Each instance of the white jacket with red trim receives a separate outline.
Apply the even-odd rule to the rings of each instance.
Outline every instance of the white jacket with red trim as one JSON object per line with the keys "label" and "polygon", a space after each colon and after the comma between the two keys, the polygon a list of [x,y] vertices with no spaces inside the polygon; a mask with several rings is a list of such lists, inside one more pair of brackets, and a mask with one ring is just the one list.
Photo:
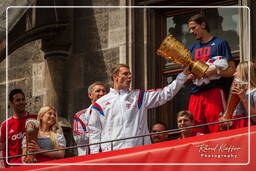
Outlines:
{"label": "white jacket with red trim", "polygon": [[[89,144],[89,139],[88,134],[89,134],[88,130],[88,126],[89,118],[91,113],[91,109],[92,105],[90,105],[90,107],[80,111],[73,115],[73,132],[74,140],[75,140],[77,145],[80,145]],[[85,146],[83,147],[78,147],[78,154],[79,156],[88,154],[89,152],[89,148]]]}
{"label": "white jacket with red trim", "polygon": [[[133,136],[138,136],[148,134],[147,115],[147,109],[156,107],[161,105],[172,99],[177,93],[181,88],[187,77],[184,73],[180,73],[174,81],[163,89],[151,90],[146,91],[142,90],[120,90],[110,89],[110,92],[106,95],[97,100],[95,104],[92,107],[92,111],[89,122],[89,140],[90,144],[99,142],[125,138]],[[151,142],[150,137],[140,138],[125,140],[112,143],[113,150],[139,146],[145,144],[150,144]],[[112,150],[110,143],[107,143],[99,145],[94,145],[90,146],[90,153],[97,153],[100,151],[100,147],[103,152]]]}

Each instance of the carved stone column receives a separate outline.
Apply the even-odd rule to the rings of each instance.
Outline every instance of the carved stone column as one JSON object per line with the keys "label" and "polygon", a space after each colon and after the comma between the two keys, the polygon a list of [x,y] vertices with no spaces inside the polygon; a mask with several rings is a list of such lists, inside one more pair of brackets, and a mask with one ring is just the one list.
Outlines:
{"label": "carved stone column", "polygon": [[59,42],[55,39],[53,40],[43,40],[42,43],[42,50],[43,50],[45,54],[46,64],[46,73],[45,88],[46,92],[44,100],[44,104],[53,106],[57,109],[59,117],[68,118],[66,111],[66,101],[67,97],[65,91],[65,70],[66,60],[69,54],[69,51],[70,45],[61,43],[61,41]]}

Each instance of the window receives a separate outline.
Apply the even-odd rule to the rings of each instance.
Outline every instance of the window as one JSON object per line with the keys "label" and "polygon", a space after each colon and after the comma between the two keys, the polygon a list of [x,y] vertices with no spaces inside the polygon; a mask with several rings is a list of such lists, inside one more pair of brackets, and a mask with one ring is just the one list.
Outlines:
{"label": "window", "polygon": [[[230,46],[232,53],[233,57],[237,57],[239,50],[239,13],[238,8],[213,8],[209,9],[202,9],[201,11],[189,12],[177,15],[169,15],[171,16],[166,15],[165,18],[166,27],[164,33],[165,31],[165,36],[170,34],[174,36],[178,40],[184,44],[187,47],[193,44],[195,41],[194,37],[189,33],[188,29],[187,22],[191,16],[200,12],[204,14],[208,20],[209,25],[211,34],[220,37],[225,40],[227,40]],[[164,69],[177,68],[177,66],[171,66],[174,65],[169,59],[165,59]]]}
{"label": "window", "polygon": [[[237,63],[239,60],[239,35],[240,31],[239,14],[239,8],[220,8],[188,9],[170,9],[162,13],[162,26],[163,26],[161,31],[162,41],[166,35],[171,34],[178,40],[184,44],[187,47],[193,44],[195,41],[194,37],[188,32],[187,22],[192,15],[199,13],[204,13],[209,22],[210,32],[215,36],[221,37],[223,39],[227,40],[230,46],[232,53],[233,57]],[[172,101],[168,102],[165,106],[161,107],[160,112],[164,115],[161,119],[168,123],[170,129],[176,128],[176,114],[181,110],[187,109],[190,93],[191,88],[191,84],[187,83],[182,89],[175,97]],[[181,71],[181,67],[173,63],[171,60],[162,58],[161,60],[162,86],[166,85],[176,78],[177,74]],[[231,84],[232,78],[228,81],[227,88]]]}

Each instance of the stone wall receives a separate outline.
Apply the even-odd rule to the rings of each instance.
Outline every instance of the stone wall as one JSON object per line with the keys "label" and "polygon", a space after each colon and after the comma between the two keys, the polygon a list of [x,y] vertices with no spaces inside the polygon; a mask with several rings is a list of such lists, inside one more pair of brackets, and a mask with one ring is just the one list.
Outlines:
{"label": "stone wall", "polygon": [[[128,63],[126,49],[127,47],[126,8],[73,8],[73,19],[71,23],[72,31],[71,36],[72,47],[68,56],[60,59],[60,56],[50,56],[44,59],[45,54],[49,52],[45,49],[41,50],[41,41],[37,41],[29,43],[21,47],[9,56],[9,73],[9,90],[16,88],[23,88],[26,95],[28,103],[27,108],[30,111],[36,113],[42,105],[53,105],[60,111],[60,115],[71,121],[71,115],[80,110],[84,109],[90,105],[90,101],[87,96],[87,90],[89,85],[95,81],[103,81],[108,87],[112,86],[109,77],[110,70],[113,65],[117,63]],[[0,63],[1,67],[0,76],[0,84],[1,98],[0,107],[1,113],[5,113],[5,60]],[[114,6],[119,5],[124,5],[125,1],[120,1],[106,0],[104,1],[96,0],[94,1],[87,1],[80,5],[94,6],[101,5],[110,5]],[[64,95],[58,96],[57,91],[60,87]],[[44,45],[48,41],[44,40]],[[58,48],[58,43],[54,44]],[[59,75],[60,72],[64,74]],[[0,119],[3,120],[5,116]],[[63,72],[58,71],[63,70]]]}
{"label": "stone wall", "polygon": [[66,83],[68,94],[68,113],[70,114],[89,106],[91,101],[87,97],[87,90],[89,85],[95,81],[101,81],[105,83],[110,87],[112,82],[109,78],[110,70],[113,65],[121,62],[126,64],[126,16],[125,18],[126,9],[122,8],[102,8],[84,9],[74,9],[74,36],[72,52],[68,60],[69,71]]}
{"label": "stone wall", "polygon": [[[95,81],[102,81],[110,88],[111,82],[109,78],[110,68],[117,63],[127,63],[127,56],[126,49],[127,45],[126,8],[73,8],[69,28],[58,34],[54,38],[35,41],[27,44],[21,47],[10,55],[8,59],[9,65],[8,69],[9,73],[8,82],[9,80],[9,90],[16,88],[20,88],[24,90],[27,98],[27,110],[33,113],[37,113],[40,108],[44,105],[52,105],[56,107],[61,120],[65,135],[69,146],[74,144],[72,137],[72,130],[70,127],[72,120],[71,115],[89,106],[90,101],[87,95],[88,86]],[[4,114],[6,101],[5,90],[5,60],[0,63],[0,111]],[[100,0],[85,1],[86,4],[79,5],[118,5],[126,1]],[[64,52],[62,48],[66,40],[70,41],[71,38],[71,49]],[[66,151],[66,156],[73,156],[76,152],[73,150]],[[5,115],[0,116],[1,121],[5,120]],[[48,13],[42,13],[44,16]]]}
{"label": "stone wall", "polygon": [[[7,68],[8,74],[8,92],[15,88],[19,88],[23,89],[26,96],[27,104],[27,110],[33,113],[37,113],[40,108],[43,104],[44,94],[44,82],[45,76],[44,78],[45,68],[44,55],[42,51],[40,51],[41,41],[33,41],[23,46],[18,49],[8,57],[8,64]],[[1,113],[0,118],[2,122],[5,119],[6,107],[5,108],[6,102],[6,74],[6,59],[0,63],[0,111]],[[12,109],[9,107],[9,113],[12,113]]]}

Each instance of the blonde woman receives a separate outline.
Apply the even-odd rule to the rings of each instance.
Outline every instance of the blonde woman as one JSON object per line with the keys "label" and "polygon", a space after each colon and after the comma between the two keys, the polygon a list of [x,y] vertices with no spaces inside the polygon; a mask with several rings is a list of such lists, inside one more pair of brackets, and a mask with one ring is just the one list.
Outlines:
{"label": "blonde woman", "polygon": [[[247,116],[250,110],[250,114],[252,115],[256,114],[256,65],[255,63],[250,61],[251,62],[242,62],[238,64],[235,74],[234,72],[234,77],[237,79],[241,80],[243,82],[248,83],[248,86],[244,88],[240,86],[235,86],[232,91],[232,93],[237,94],[239,98],[240,101],[237,106],[233,114],[233,118],[238,118],[242,116]],[[242,120],[234,121],[233,126],[233,128],[238,128],[248,126],[247,118]],[[255,124],[256,124],[256,118],[251,118],[251,122]],[[250,98],[250,109],[248,106],[249,100]],[[248,74],[250,77],[250,81],[249,83],[249,79]],[[250,66],[250,71],[249,68],[249,64]]]}
{"label": "blonde woman", "polygon": [[[45,106],[40,109],[37,119],[39,123],[39,128],[37,142],[33,141],[27,145],[31,153],[32,152],[41,152],[45,150],[49,150],[54,149],[63,148],[66,146],[66,142],[61,128],[58,124],[57,119],[57,113],[56,109],[50,106]],[[36,161],[33,162],[41,162],[56,159],[63,158],[64,156],[65,151],[63,150],[57,150],[59,151],[48,152],[42,153],[35,156],[36,160]],[[24,137],[22,145],[23,149],[23,154],[27,154],[26,142],[26,138]],[[23,162],[27,162],[25,155],[22,159]]]}
{"label": "blonde woman", "polygon": [[[248,116],[249,110],[251,115],[255,115],[256,113],[256,65],[254,62],[250,61],[248,62],[240,62],[238,65],[234,74],[234,79],[236,79],[238,83],[235,83],[232,88],[232,92],[233,94],[237,94],[239,98],[239,102],[235,109],[233,113],[233,118],[239,118],[244,116]],[[251,123],[248,123],[248,119],[244,119],[238,120],[232,122],[232,127],[230,128],[239,128],[248,126],[248,124],[256,124],[256,119],[255,117],[250,119]],[[250,98],[250,107],[248,107],[249,100]],[[221,120],[226,120],[223,118],[221,118]],[[250,75],[250,81],[249,79],[248,75],[249,77]],[[224,126],[225,128],[225,124],[223,124]],[[248,85],[246,86],[243,85]]]}

